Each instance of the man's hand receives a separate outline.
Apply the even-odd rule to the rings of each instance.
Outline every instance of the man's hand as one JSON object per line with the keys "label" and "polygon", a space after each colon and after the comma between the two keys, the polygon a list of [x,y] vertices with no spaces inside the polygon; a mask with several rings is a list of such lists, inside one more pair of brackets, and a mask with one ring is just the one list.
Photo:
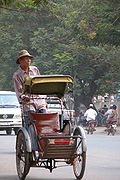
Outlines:
{"label": "man's hand", "polygon": [[29,102],[30,100],[30,99],[29,95],[21,95],[21,99],[25,102]]}

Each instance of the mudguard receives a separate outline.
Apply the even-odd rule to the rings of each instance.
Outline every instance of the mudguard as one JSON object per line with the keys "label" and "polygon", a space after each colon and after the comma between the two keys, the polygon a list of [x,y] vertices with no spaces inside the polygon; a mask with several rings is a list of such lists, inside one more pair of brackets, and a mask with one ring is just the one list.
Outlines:
{"label": "mudguard", "polygon": [[26,148],[27,152],[32,152],[32,149],[31,140],[27,130],[23,127],[19,129],[18,133],[17,137],[18,136],[20,131],[22,131],[24,135],[26,143]]}
{"label": "mudguard", "polygon": [[87,145],[85,133],[84,129],[80,126],[78,126],[74,129],[73,136],[75,134],[75,130],[76,132],[77,130],[82,138],[83,148],[83,152],[86,152],[87,150]]}

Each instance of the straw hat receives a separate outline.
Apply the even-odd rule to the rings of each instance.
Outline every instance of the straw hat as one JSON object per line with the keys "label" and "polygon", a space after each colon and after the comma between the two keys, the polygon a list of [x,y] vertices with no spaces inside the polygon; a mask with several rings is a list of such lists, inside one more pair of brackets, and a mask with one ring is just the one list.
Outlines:
{"label": "straw hat", "polygon": [[33,58],[33,56],[29,54],[30,53],[26,50],[22,50],[18,53],[18,57],[16,61],[17,64],[20,64],[19,61],[20,58],[23,57],[27,56]]}

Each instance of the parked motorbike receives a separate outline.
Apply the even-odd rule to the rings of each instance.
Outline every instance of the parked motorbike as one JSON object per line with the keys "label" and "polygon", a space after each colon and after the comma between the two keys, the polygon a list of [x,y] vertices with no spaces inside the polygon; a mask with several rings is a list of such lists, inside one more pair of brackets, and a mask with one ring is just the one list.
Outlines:
{"label": "parked motorbike", "polygon": [[115,135],[117,125],[116,124],[117,121],[111,121],[110,126],[108,129],[108,134],[109,136],[111,132],[112,135]]}
{"label": "parked motorbike", "polygon": [[87,122],[87,126],[86,131],[87,129],[87,134],[91,133],[92,135],[95,130],[95,124],[94,120],[91,120]]}

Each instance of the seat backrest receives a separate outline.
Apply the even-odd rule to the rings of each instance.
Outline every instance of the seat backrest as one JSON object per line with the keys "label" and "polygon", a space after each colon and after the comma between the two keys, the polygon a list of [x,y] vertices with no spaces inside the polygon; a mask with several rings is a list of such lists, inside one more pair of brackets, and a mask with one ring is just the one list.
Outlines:
{"label": "seat backrest", "polygon": [[48,113],[44,114],[40,113],[30,113],[30,120],[34,120],[34,121],[38,135],[43,135],[47,134],[47,135],[52,133],[57,132],[60,130],[59,117],[58,113]]}

